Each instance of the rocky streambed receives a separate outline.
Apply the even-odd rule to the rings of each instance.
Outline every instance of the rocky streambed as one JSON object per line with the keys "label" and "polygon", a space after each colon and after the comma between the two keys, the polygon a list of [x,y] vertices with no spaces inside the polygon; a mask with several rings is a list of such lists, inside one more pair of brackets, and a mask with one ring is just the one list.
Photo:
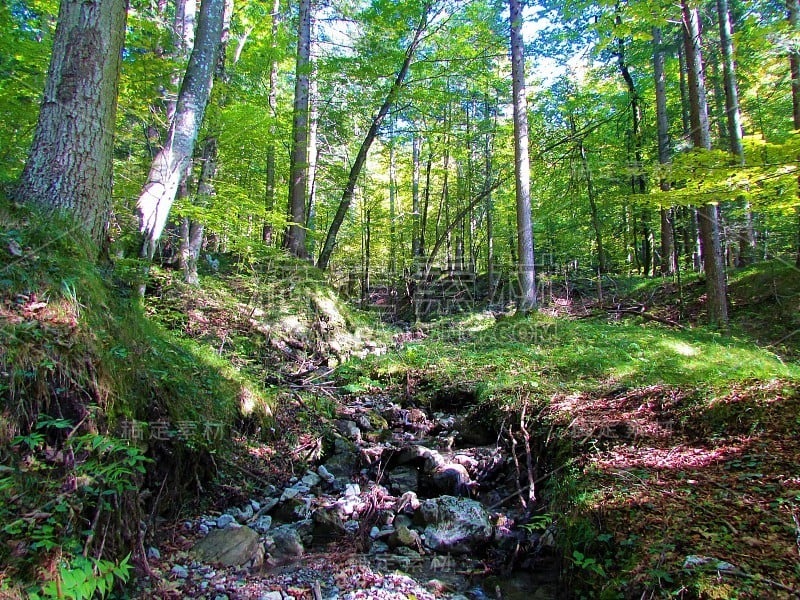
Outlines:
{"label": "rocky streambed", "polygon": [[169,554],[154,546],[148,550],[153,575],[138,582],[142,597],[179,597],[224,600],[350,599],[507,598],[558,598],[558,558],[552,527],[531,527],[532,506],[524,509],[519,497],[524,490],[518,459],[490,426],[464,415],[401,406],[388,397],[376,396],[350,401],[333,423],[336,432],[334,450],[321,462],[281,486],[261,486],[262,494],[219,514],[204,515],[184,522]]}

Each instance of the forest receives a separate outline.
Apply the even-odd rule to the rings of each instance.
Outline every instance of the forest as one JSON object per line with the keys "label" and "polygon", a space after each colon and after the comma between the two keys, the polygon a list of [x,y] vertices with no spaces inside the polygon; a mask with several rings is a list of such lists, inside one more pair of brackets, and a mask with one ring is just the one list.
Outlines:
{"label": "forest", "polygon": [[614,598],[796,598],[800,589],[800,0],[572,0],[566,2],[507,0],[154,0],[4,0],[0,19],[0,598],[415,599]]}

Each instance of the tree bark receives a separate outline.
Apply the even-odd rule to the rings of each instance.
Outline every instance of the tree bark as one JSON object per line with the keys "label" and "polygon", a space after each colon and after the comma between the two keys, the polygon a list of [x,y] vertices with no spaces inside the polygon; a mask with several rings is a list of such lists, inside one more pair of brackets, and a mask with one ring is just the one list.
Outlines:
{"label": "tree bark", "polygon": [[[793,125],[795,130],[800,130],[800,49],[793,45],[789,55],[790,65],[793,117]],[[797,32],[800,28],[800,0],[787,0],[788,18],[792,32]],[[798,230],[797,233],[796,266],[800,269],[800,204],[795,207],[797,215]],[[798,195],[800,198],[800,176],[798,179]]]}
{"label": "tree bark", "polygon": [[[698,217],[706,282],[708,320],[710,324],[726,330],[728,326],[728,313],[725,274],[720,241],[718,209],[716,205],[708,203],[697,211]],[[710,150],[711,146],[704,81],[703,77],[700,30],[697,10],[689,7],[686,0],[682,0],[683,18],[687,64],[689,68],[689,88],[693,142],[696,147]]]}
{"label": "tree bark", "polygon": [[210,95],[218,50],[222,35],[225,0],[202,0],[195,42],[179,94],[175,117],[170,125],[166,142],[155,158],[137,204],[140,231],[143,236],[142,257],[152,259],[155,252],[156,243],[162,233],[187,164],[191,159],[198,133]]}
{"label": "tree bark", "polygon": [[535,309],[537,305],[536,288],[534,243],[531,212],[529,143],[525,78],[524,45],[522,34],[522,8],[520,0],[509,0],[511,33],[510,37],[512,76],[516,196],[518,263],[518,272],[520,295],[517,301],[517,311],[523,315]]}
{"label": "tree bark", "polygon": [[111,207],[113,142],[121,56],[127,12],[125,0],[106,0],[102,2],[78,2],[62,0],[41,107],[31,149],[14,196],[18,201],[42,207],[49,211],[66,213],[89,238],[94,252],[98,252],[104,241]]}
{"label": "tree bark", "polygon": [[262,240],[266,246],[272,245],[273,229],[271,215],[275,206],[276,180],[276,155],[277,107],[278,63],[276,54],[277,48],[278,27],[280,20],[280,0],[273,0],[270,47],[271,51],[270,56],[269,83],[268,101],[270,125],[269,130],[270,134],[266,151],[266,175],[265,208],[266,214],[262,229]]}
{"label": "tree bark", "polygon": [[323,248],[317,262],[317,267],[323,270],[327,269],[334,248],[337,235],[346,215],[352,200],[358,178],[366,161],[368,153],[381,125],[402,87],[417,47],[427,26],[428,11],[426,7],[418,23],[411,42],[406,50],[404,60],[386,97],[371,125],[363,141],[349,174],[348,180],[338,207],[328,231]]}
{"label": "tree bark", "polygon": [[421,254],[421,241],[422,237],[421,232],[420,197],[420,185],[421,139],[419,135],[415,133],[412,140],[412,261],[416,261]]}
{"label": "tree bark", "polygon": [[[667,109],[665,66],[665,54],[662,45],[662,37],[660,28],[653,27],[653,57],[656,103],[658,156],[659,164],[668,165],[670,161],[669,121]],[[661,236],[661,271],[663,275],[670,275],[677,270],[677,260],[673,230],[673,212],[671,207],[661,207],[660,212]],[[670,191],[670,180],[662,174],[659,178],[659,186],[662,191]]]}
{"label": "tree bark", "polygon": [[284,241],[284,247],[296,257],[307,257],[305,242],[306,235],[305,224],[306,198],[308,183],[309,161],[309,132],[308,128],[309,110],[311,0],[299,0],[298,40],[294,97],[293,122],[293,138],[290,162],[289,197],[289,224]]}

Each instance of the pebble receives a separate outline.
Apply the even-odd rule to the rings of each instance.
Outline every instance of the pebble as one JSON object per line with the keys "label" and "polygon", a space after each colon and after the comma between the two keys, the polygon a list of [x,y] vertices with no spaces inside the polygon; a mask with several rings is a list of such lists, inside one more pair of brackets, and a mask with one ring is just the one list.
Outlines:
{"label": "pebble", "polygon": [[221,515],[217,518],[216,523],[217,528],[223,529],[234,523],[235,521],[234,517],[228,513]]}
{"label": "pebble", "polygon": [[159,560],[161,557],[160,551],[155,547],[150,547],[147,551],[147,558],[151,560]]}
{"label": "pebble", "polygon": [[188,577],[188,570],[186,567],[179,565],[174,565],[170,571],[175,577],[180,579],[184,579]]}

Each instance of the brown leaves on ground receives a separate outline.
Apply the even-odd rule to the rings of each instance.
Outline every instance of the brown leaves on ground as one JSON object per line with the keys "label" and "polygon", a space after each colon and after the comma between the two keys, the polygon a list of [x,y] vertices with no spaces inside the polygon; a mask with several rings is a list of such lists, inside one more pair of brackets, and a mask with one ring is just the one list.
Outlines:
{"label": "brown leaves on ground", "polygon": [[[660,595],[677,592],[682,597],[789,598],[800,592],[800,532],[793,519],[800,506],[800,389],[796,383],[776,382],[745,385],[721,398],[710,400],[660,385],[636,390],[616,389],[601,395],[579,394],[559,399],[551,406],[556,419],[580,450],[584,489],[595,492],[585,508],[588,517],[608,540],[606,573],[624,583],[625,596],[638,597],[646,590]],[[687,555],[712,557],[734,565],[734,571],[683,569]]]}

